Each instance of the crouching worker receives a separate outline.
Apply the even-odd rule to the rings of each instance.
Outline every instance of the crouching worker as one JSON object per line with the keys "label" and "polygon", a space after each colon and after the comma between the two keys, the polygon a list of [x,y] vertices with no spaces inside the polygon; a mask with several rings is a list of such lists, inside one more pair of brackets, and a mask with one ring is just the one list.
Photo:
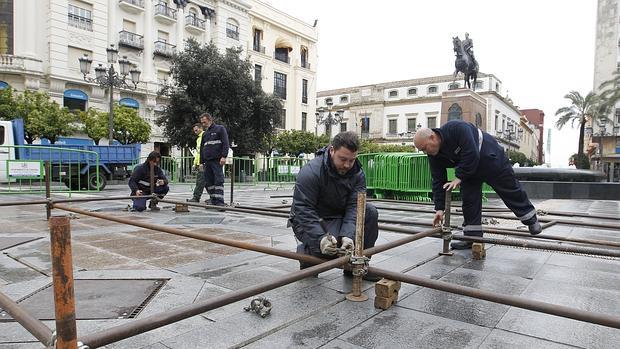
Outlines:
{"label": "crouching worker", "polygon": [[144,196],[144,198],[137,198],[133,199],[133,204],[132,211],[144,211],[146,208],[146,204],[147,200],[150,200],[149,207],[152,211],[159,211],[156,200],[152,200],[150,187],[151,169],[151,165],[153,166],[155,186],[154,188],[154,192],[160,200],[169,192],[168,181],[160,167],[159,164],[161,157],[160,153],[153,151],[148,156],[145,162],[135,167],[128,184],[131,190],[131,196]]}
{"label": "crouching worker", "polygon": [[[296,252],[311,255],[326,259],[338,258],[338,249],[353,251],[354,247],[356,220],[357,192],[366,192],[365,176],[357,155],[360,141],[354,132],[342,132],[335,136],[331,145],[318,151],[315,158],[302,168],[297,177],[290,214],[289,224],[300,243]],[[364,232],[364,250],[374,246],[378,236],[378,211],[372,204],[366,204]],[[380,277],[366,273],[364,279],[371,281],[378,281]],[[300,270],[311,266],[300,261]],[[351,275],[351,271],[345,271],[345,275]],[[324,221],[325,231],[320,221]]]}

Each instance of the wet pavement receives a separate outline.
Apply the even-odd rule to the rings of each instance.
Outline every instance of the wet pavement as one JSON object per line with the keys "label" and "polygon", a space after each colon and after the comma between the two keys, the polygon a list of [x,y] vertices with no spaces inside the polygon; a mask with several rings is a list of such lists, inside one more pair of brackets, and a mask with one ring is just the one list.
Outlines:
{"label": "wet pavement", "polygon": [[[363,290],[371,299],[358,304],[344,300],[352,285],[340,270],[333,270],[264,293],[273,305],[272,313],[265,318],[244,310],[252,298],[230,304],[173,324],[106,346],[110,348],[344,348],[616,348],[620,348],[620,330],[540,313],[403,283],[397,304],[387,310],[373,308],[374,283],[363,281]],[[165,233],[54,210],[53,215],[70,215],[78,316],[78,335],[84,335],[268,281],[298,270],[298,262],[282,258]],[[620,259],[488,245],[486,260],[473,260],[470,251],[455,251],[454,256],[439,256],[441,240],[426,238],[373,256],[371,265],[389,270],[505,294],[618,316],[620,309]],[[42,319],[49,319],[51,313],[51,264],[44,206],[0,207],[0,290]],[[172,204],[160,204],[161,212],[126,212],[128,201],[77,202],[72,206],[119,217],[267,246],[294,251],[297,244],[284,218],[190,208],[190,213],[174,213]],[[235,189],[235,202],[247,206],[267,207],[290,204],[291,197],[270,197],[291,195],[291,187],[249,186]],[[564,200],[535,201],[538,209],[620,216],[620,201]],[[36,339],[8,316],[0,313],[0,348],[41,348]],[[543,232],[553,235],[620,242],[620,231],[556,224]],[[433,214],[380,209],[380,218],[429,222]],[[127,195],[125,186],[109,186],[103,193],[73,194],[73,198]],[[191,196],[189,185],[174,185],[167,198],[180,201]],[[401,238],[401,234],[381,230],[377,245]],[[40,199],[40,195],[1,194],[5,200]],[[382,202],[376,206],[428,209],[432,207]],[[497,227],[518,228],[519,221],[500,219]],[[614,220],[572,217],[581,221],[618,223]],[[484,205],[502,207],[500,200],[492,199]],[[48,327],[54,328],[54,321],[43,320]],[[453,216],[453,223],[460,224],[460,216]]]}

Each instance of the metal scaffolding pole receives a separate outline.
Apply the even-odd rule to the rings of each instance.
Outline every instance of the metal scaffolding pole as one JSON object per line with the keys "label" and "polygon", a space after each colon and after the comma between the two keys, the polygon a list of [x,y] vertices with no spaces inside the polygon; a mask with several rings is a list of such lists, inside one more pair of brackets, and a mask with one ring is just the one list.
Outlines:
{"label": "metal scaffolding pole", "polygon": [[518,296],[507,295],[441,281],[416,276],[408,274],[393,272],[373,267],[368,267],[369,271],[386,278],[443,291],[462,295],[507,305],[563,317],[591,323],[605,326],[620,329],[620,317],[606,314],[596,313],[579,309],[533,300]]}
{"label": "metal scaffolding pole", "polygon": [[53,333],[45,324],[30,314],[2,292],[0,292],[0,307],[5,311],[46,347],[51,346],[53,341]]}

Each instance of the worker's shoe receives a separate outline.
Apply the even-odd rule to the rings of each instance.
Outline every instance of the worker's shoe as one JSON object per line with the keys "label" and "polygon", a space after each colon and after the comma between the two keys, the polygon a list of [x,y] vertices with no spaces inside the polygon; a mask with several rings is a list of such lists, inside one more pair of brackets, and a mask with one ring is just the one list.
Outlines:
{"label": "worker's shoe", "polygon": [[149,207],[150,210],[154,212],[160,211],[160,208],[156,206],[158,205],[156,203],[150,202]]}
{"label": "worker's shoe", "polygon": [[536,235],[541,233],[542,231],[542,227],[541,225],[537,220],[534,224],[528,225],[528,229],[531,235]]}
{"label": "worker's shoe", "polygon": [[197,203],[201,202],[200,201],[200,200],[195,198],[192,198],[190,199],[185,200],[188,202]]}
{"label": "worker's shoe", "polygon": [[473,242],[465,241],[454,241],[456,242],[451,242],[450,247],[455,250],[462,250],[471,249],[473,244]]}

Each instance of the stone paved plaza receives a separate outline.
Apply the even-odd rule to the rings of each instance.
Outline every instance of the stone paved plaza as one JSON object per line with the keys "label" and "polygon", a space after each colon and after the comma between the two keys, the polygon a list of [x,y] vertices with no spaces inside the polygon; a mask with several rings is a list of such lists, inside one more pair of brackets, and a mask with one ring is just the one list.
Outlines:
{"label": "stone paved plaza", "polygon": [[[374,309],[374,283],[364,282],[363,287],[370,300],[356,304],[344,299],[350,288],[350,279],[343,276],[340,270],[331,271],[264,293],[273,305],[273,312],[266,318],[244,311],[251,298],[106,346],[110,348],[347,348],[620,348],[620,330],[539,313],[411,285],[403,284],[398,303],[387,310]],[[299,262],[70,213],[77,301],[78,336],[133,321],[129,316],[137,319],[253,285],[297,270]],[[615,259],[488,245],[486,260],[473,260],[470,251],[458,251],[452,257],[440,256],[441,240],[426,238],[373,256],[371,265],[386,269],[486,290],[618,316],[620,310],[620,260]],[[0,207],[0,290],[39,316],[51,329],[55,323],[49,320],[51,306],[49,234],[43,206]],[[162,211],[135,213],[125,211],[128,201],[74,203],[73,206],[111,215],[294,251],[297,244],[284,218],[190,208],[190,213],[175,213],[171,204],[160,204]],[[234,201],[242,205],[268,207],[290,203],[290,196],[292,187],[257,187],[236,188]],[[536,208],[620,216],[620,201],[547,200],[535,202]],[[0,316],[0,348],[41,348],[37,340],[6,315]],[[542,233],[620,242],[620,232],[556,224]],[[432,214],[379,209],[380,218],[430,221]],[[130,314],[122,306],[141,302],[140,291],[146,287],[158,290],[143,308]],[[128,195],[125,186],[116,185],[100,193],[75,194],[71,197]],[[190,185],[175,185],[167,197],[179,201],[190,197]],[[381,231],[377,245],[400,238],[401,234]],[[4,200],[29,200],[42,196],[3,194]],[[501,227],[518,227],[515,221],[501,220]],[[376,202],[379,207],[402,206],[396,203]],[[496,198],[486,204],[504,207]],[[86,292],[91,296],[80,296],[80,287]],[[56,209],[53,215],[69,215]]]}

